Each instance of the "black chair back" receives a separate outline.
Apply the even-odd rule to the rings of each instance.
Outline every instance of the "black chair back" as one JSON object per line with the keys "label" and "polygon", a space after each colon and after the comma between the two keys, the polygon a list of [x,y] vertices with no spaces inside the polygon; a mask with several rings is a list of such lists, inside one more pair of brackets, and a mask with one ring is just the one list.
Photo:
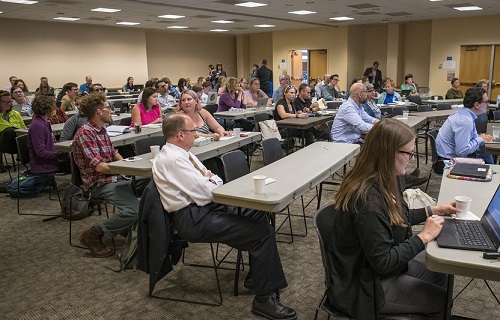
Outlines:
{"label": "black chair back", "polygon": [[325,273],[325,283],[327,290],[331,281],[329,281],[332,274],[331,269],[329,255],[327,254],[329,251],[329,247],[333,242],[332,240],[334,236],[334,226],[335,216],[337,213],[333,203],[319,209],[314,216],[314,227],[318,235],[320,246],[320,250],[322,258],[323,265]]}
{"label": "black chair back", "polygon": [[478,115],[475,121],[476,130],[478,134],[482,134],[487,132],[488,117],[486,113],[484,113],[479,115]]}
{"label": "black chair back", "polygon": [[285,156],[283,150],[281,146],[281,142],[276,138],[271,138],[264,140],[261,142],[263,151],[262,153],[264,166],[272,163],[283,158]]}
{"label": "black chair back", "polygon": [[496,120],[500,120],[500,110],[497,110],[493,112],[493,119]]}
{"label": "black chair back", "polygon": [[426,112],[433,111],[433,110],[432,106],[428,105],[421,105],[417,106],[417,112]]}
{"label": "black chair back", "polygon": [[343,101],[327,101],[326,104],[327,108],[330,109],[334,110],[339,108],[342,105]]}
{"label": "black chair back", "polygon": [[164,146],[166,142],[163,136],[150,136],[152,137],[148,137],[135,141],[134,143],[135,155],[139,155],[151,152],[150,151],[150,146],[156,145],[160,145],[160,149]]}
{"label": "black chair back", "polygon": [[331,141],[330,135],[331,133],[334,120],[330,120],[326,122],[326,124],[328,128],[328,133],[329,141]]}
{"label": "black chair back", "polygon": [[265,121],[270,119],[269,114],[267,113],[259,113],[254,115],[254,131],[259,132],[260,132],[260,128],[259,124],[261,121]]}
{"label": "black chair back", "polygon": [[73,155],[74,154],[70,153],[71,174],[71,183],[76,186],[80,187],[83,185],[83,181],[81,178],[79,167],[77,166],[75,161],[74,160]]}
{"label": "black chair back", "polygon": [[408,96],[407,98],[409,101],[418,105],[422,105],[422,101],[420,96]]}
{"label": "black chair back", "polygon": [[451,109],[451,104],[445,103],[441,104],[438,104],[437,107],[438,112],[440,110],[451,110],[452,108]]}
{"label": "black chair back", "polygon": [[436,146],[436,139],[438,134],[438,130],[432,130],[428,132],[427,133],[427,134],[429,138],[431,149],[431,157],[433,165],[438,162],[438,156]]}
{"label": "black chair back", "polygon": [[220,157],[223,164],[225,177],[227,182],[234,180],[247,174],[250,172],[244,153],[240,150],[236,150],[224,154]]}
{"label": "black chair back", "polygon": [[130,126],[131,124],[131,117],[127,118],[124,118],[120,120],[120,125],[125,126]]}
{"label": "black chair back", "polygon": [[217,111],[218,107],[218,105],[216,104],[209,104],[205,106],[205,110],[206,110],[213,116],[216,111]]}
{"label": "black chair back", "polygon": [[18,152],[18,156],[19,162],[25,166],[27,166],[29,163],[28,141],[28,136],[29,135],[26,134],[19,136],[16,137],[16,143]]}
{"label": "black chair back", "polygon": [[393,117],[398,115],[402,115],[404,111],[409,111],[408,108],[404,107],[393,107],[392,109],[392,113],[391,113]]}

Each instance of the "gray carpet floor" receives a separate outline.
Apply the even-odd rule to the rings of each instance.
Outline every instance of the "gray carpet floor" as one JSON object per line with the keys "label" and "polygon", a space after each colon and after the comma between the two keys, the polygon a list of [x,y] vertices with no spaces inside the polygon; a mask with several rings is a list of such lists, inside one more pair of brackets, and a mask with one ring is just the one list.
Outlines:
{"label": "gray carpet floor", "polygon": [[[253,294],[242,286],[248,267],[240,275],[240,295],[236,297],[232,294],[234,270],[219,270],[224,302],[222,306],[214,307],[161,300],[148,297],[148,275],[138,271],[114,272],[108,268],[117,268],[119,264],[116,256],[102,259],[91,258],[85,250],[70,246],[68,240],[68,222],[60,218],[47,222],[42,222],[42,217],[32,216],[21,216],[16,213],[16,200],[0,193],[0,319],[257,319],[250,312]],[[282,302],[298,310],[299,319],[313,319],[316,306],[322,297],[324,276],[317,236],[313,228],[311,218],[315,211],[315,203],[306,210],[308,217],[306,230],[301,218],[293,217],[293,231],[300,234],[309,233],[304,237],[295,237],[293,243],[278,243],[280,253],[289,286],[281,292]],[[158,295],[215,302],[217,293],[212,269],[191,267],[181,263],[156,286]],[[500,307],[488,291],[483,281],[477,279],[455,300],[453,314],[478,319],[499,319]],[[48,201],[48,192],[33,199],[22,199],[21,204],[23,213],[57,213],[59,209],[57,201]],[[210,246],[206,244],[191,244],[186,252],[186,262],[210,263]],[[103,218],[95,215],[85,220],[74,222],[73,240],[78,243],[79,233]],[[441,178],[433,175],[428,193],[437,199]],[[471,278],[456,276],[455,293],[459,291]],[[300,198],[291,205],[292,213],[301,214]],[[333,191],[325,191],[322,204],[331,203],[333,196]],[[261,157],[257,156],[252,160],[252,169],[262,166]],[[489,281],[496,294],[500,296],[500,284]],[[125,239],[118,235],[115,240],[117,248],[122,247]],[[422,163],[422,175],[428,175],[430,165]],[[69,177],[58,177],[58,182],[61,186],[69,182]],[[8,173],[0,174],[0,182],[8,180]],[[304,195],[310,200],[314,195],[313,190]],[[290,240],[286,235],[278,235],[278,239]],[[228,259],[234,261],[235,256],[233,251]],[[326,319],[326,314],[322,313],[319,319]]]}

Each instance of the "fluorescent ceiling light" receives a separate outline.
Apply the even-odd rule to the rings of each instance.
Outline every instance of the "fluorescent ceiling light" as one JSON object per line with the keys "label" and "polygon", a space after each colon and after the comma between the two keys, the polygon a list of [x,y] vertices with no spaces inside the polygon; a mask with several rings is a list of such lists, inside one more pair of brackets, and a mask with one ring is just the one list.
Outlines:
{"label": "fluorescent ceiling light", "polygon": [[178,15],[167,14],[165,15],[157,16],[160,18],[175,19],[183,18],[186,16]]}
{"label": "fluorescent ceiling light", "polygon": [[129,26],[138,25],[141,23],[135,22],[119,22],[115,24],[120,25],[125,25]]}
{"label": "fluorescent ceiling light", "polygon": [[329,18],[330,20],[343,21],[354,20],[354,18],[344,16],[342,17]]}
{"label": "fluorescent ceiling light", "polygon": [[226,32],[230,30],[222,29],[213,29],[208,31],[215,32]]}
{"label": "fluorescent ceiling light", "polygon": [[251,8],[265,6],[267,6],[267,4],[255,2],[245,2],[241,3],[235,4],[235,6],[239,6]]}
{"label": "fluorescent ceiling light", "polygon": [[234,21],[226,20],[215,20],[210,22],[215,23],[225,24],[234,23]]}
{"label": "fluorescent ceiling light", "polygon": [[38,1],[19,0],[1,0],[1,2],[15,3],[20,4],[25,4],[29,5],[38,3]]}
{"label": "fluorescent ceiling light", "polygon": [[103,8],[94,8],[96,9],[91,9],[91,11],[98,12],[113,13],[122,11],[123,10],[119,9]]}
{"label": "fluorescent ceiling light", "polygon": [[175,29],[186,29],[189,27],[185,26],[170,26],[166,28]]}
{"label": "fluorescent ceiling light", "polygon": [[301,10],[297,11],[287,12],[290,14],[304,15],[313,14],[317,13],[317,12],[305,10]]}
{"label": "fluorescent ceiling light", "polygon": [[483,10],[483,8],[476,6],[465,6],[461,7],[453,7],[453,9],[460,11],[468,11]]}
{"label": "fluorescent ceiling light", "polygon": [[2,10],[1,12],[0,10],[0,14],[3,14]]}
{"label": "fluorescent ceiling light", "polygon": [[275,25],[265,24],[262,24],[258,25],[254,25],[254,27],[264,28],[268,28],[275,27]]}
{"label": "fluorescent ceiling light", "polygon": [[437,2],[442,1],[444,0],[428,0],[431,2]]}
{"label": "fluorescent ceiling light", "polygon": [[80,20],[80,18],[66,17],[57,17],[52,19],[55,19],[53,20],[69,21],[76,21]]}

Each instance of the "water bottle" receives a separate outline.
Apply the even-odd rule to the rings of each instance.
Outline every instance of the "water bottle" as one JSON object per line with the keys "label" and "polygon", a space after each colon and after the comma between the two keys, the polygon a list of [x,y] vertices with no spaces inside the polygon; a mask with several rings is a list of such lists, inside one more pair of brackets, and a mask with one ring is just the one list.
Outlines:
{"label": "water bottle", "polygon": [[497,110],[500,106],[500,95],[498,95],[497,98]]}

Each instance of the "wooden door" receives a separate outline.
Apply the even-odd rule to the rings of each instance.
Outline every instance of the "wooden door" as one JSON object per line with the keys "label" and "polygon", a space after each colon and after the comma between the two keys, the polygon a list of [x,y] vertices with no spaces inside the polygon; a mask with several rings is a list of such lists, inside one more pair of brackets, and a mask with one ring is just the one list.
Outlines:
{"label": "wooden door", "polygon": [[492,100],[497,101],[497,98],[500,94],[500,45],[496,45],[495,48],[493,64],[493,70],[491,82],[491,93],[489,96],[491,101]]}
{"label": "wooden door", "polygon": [[461,46],[460,69],[459,77],[461,85],[461,90],[464,94],[469,87],[474,87],[479,80],[484,79],[489,80],[491,59],[492,45],[465,45]]}
{"label": "wooden door", "polygon": [[291,57],[292,65],[290,79],[291,77],[291,84],[292,84],[297,88],[299,87],[302,82],[303,77],[302,76],[302,57],[303,59],[302,51],[298,50],[292,50],[291,53]]}
{"label": "wooden door", "polygon": [[322,80],[323,76],[327,73],[327,50],[309,50],[309,85],[315,85],[318,79]]}

